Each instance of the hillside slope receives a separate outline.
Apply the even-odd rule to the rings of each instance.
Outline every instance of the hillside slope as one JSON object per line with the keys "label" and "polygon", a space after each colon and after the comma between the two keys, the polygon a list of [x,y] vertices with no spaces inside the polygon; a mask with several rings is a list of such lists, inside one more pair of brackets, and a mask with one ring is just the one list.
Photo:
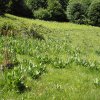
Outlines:
{"label": "hillside slope", "polygon": [[[0,72],[0,100],[10,100],[8,99],[17,100],[99,100],[100,98],[100,28],[98,27],[89,26],[83,25],[78,25],[70,23],[64,23],[52,22],[37,20],[22,18],[6,14],[5,18],[0,17],[0,29],[4,23],[10,23],[11,26],[13,26],[12,30],[17,34],[26,33],[30,34],[34,33],[38,35],[33,35],[34,38],[30,37],[27,36],[23,34],[19,36],[17,35],[13,37],[11,35],[9,38],[1,35],[0,40],[1,44],[0,45],[0,63],[4,62],[3,61],[3,56],[2,49],[4,45],[5,41],[7,41],[11,49],[12,50],[13,50],[17,60],[20,64],[19,64],[13,69],[8,70],[9,73],[12,73],[14,69],[15,70],[23,72],[24,73],[20,73],[25,77],[25,82],[29,88],[29,90],[28,90],[23,93],[16,93],[15,89],[11,89],[9,86],[13,86],[8,82],[10,79],[11,83],[11,77],[9,80],[5,79],[10,77],[6,76],[6,72]],[[36,70],[34,71],[35,67],[34,66],[32,70],[33,70],[31,74],[28,74],[27,72],[31,65],[27,63],[31,61],[31,64],[36,65]],[[12,80],[16,80],[19,76],[12,79]],[[43,72],[41,74],[41,68]],[[37,70],[39,74],[36,74]],[[35,77],[33,78],[29,77],[31,76]],[[15,75],[19,75],[19,72],[18,74]],[[37,67],[40,66],[40,68]],[[35,75],[32,74],[35,73]],[[39,77],[37,76],[40,75]]]}

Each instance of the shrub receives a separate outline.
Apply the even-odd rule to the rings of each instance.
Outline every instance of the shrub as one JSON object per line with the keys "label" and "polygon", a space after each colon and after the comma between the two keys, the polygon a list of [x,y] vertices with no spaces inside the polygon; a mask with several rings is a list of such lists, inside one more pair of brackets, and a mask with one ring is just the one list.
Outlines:
{"label": "shrub", "polygon": [[34,12],[34,17],[38,19],[47,20],[51,19],[50,18],[50,14],[47,9],[40,8],[40,9]]}
{"label": "shrub", "polygon": [[0,85],[4,88],[2,89],[12,90],[10,91],[15,90],[17,92],[21,93],[25,91],[27,89],[27,85],[26,87],[24,76],[22,74],[22,69],[20,68],[15,68],[12,70],[6,70],[3,72],[2,73],[2,78],[3,76],[2,81]]}
{"label": "shrub", "polygon": [[48,11],[49,11],[51,15],[50,18],[51,20],[60,21],[65,21],[66,19],[66,15],[63,9],[62,8],[61,3],[60,5],[59,1],[55,0],[54,1],[50,0],[48,2]]}
{"label": "shrub", "polygon": [[97,26],[100,26],[100,1],[94,1],[90,6],[89,8],[88,15],[90,22],[90,24]]}
{"label": "shrub", "polygon": [[73,3],[72,3],[68,5],[67,10],[67,16],[69,20],[69,21],[77,23],[82,24],[84,23],[85,15],[85,8],[83,4],[79,3],[75,3],[77,2]]}
{"label": "shrub", "polygon": [[0,35],[7,36],[15,36],[19,33],[20,29],[20,27],[19,23],[14,23],[11,21],[5,21],[1,23],[0,28]]}
{"label": "shrub", "polygon": [[30,26],[26,25],[24,24],[26,23],[22,23],[25,25],[19,27],[23,28],[21,30],[21,35],[24,35],[28,37],[33,38],[40,40],[45,40],[43,34],[41,34],[41,31],[38,31],[42,29],[40,29],[41,27],[41,26],[33,24],[29,25]]}

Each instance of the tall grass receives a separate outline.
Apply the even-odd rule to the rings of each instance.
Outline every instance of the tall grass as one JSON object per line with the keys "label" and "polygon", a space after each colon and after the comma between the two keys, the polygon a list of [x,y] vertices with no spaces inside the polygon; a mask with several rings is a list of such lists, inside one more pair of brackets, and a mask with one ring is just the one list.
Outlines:
{"label": "tall grass", "polygon": [[[4,58],[9,58],[12,62],[13,60],[18,62],[18,63],[14,65],[12,69],[7,69],[7,68],[3,71],[0,70],[0,99],[12,99],[17,100],[22,99],[31,100],[42,100],[46,99],[53,100],[51,99],[58,100],[66,100],[67,97],[68,99],[69,100],[81,100],[79,99],[86,100],[99,100],[100,96],[100,61],[100,53],[99,55],[100,47],[100,28],[96,27],[81,25],[77,25],[69,23],[47,22],[38,20],[26,19],[9,15],[5,15],[8,16],[4,18],[0,18],[2,22],[0,25],[1,29],[0,33],[2,33],[2,28],[4,32],[6,28],[1,27],[9,25],[13,26],[8,33],[12,33],[12,31],[14,35],[4,35],[4,33],[0,35],[0,62],[4,62]],[[2,49],[4,48],[5,41],[6,41],[6,43],[9,47],[6,46],[11,55],[12,56],[8,57],[8,53],[2,53]],[[8,23],[6,24],[3,23]]]}

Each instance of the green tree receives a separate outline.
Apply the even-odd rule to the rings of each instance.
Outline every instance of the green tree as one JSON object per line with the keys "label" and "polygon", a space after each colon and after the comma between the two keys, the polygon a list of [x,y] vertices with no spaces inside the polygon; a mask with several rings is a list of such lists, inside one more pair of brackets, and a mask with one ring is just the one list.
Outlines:
{"label": "green tree", "polygon": [[27,6],[24,0],[12,0],[11,11],[10,13],[15,15],[27,17],[32,17],[32,12]]}
{"label": "green tree", "polygon": [[60,21],[65,21],[66,19],[66,15],[63,9],[62,8],[62,7],[58,0],[55,0],[51,1],[53,0],[48,0],[48,9],[47,7],[49,14],[50,12],[50,18],[51,20]]}
{"label": "green tree", "polygon": [[39,9],[42,8],[47,8],[47,0],[25,0],[25,3],[29,9],[30,8],[34,13],[34,11]]}
{"label": "green tree", "polygon": [[35,11],[34,12],[34,17],[37,19],[46,20],[50,20],[50,14],[47,9],[39,8],[41,9],[39,9]]}
{"label": "green tree", "polygon": [[63,9],[66,10],[69,0],[59,0],[60,3]]}
{"label": "green tree", "polygon": [[69,4],[67,8],[67,16],[69,20],[69,21],[77,23],[82,24],[84,23],[85,15],[85,8],[83,4],[82,3],[78,3],[74,2],[74,3]]}
{"label": "green tree", "polygon": [[9,0],[0,0],[0,15],[4,15],[5,11],[6,13],[9,7],[10,7],[11,1]]}
{"label": "green tree", "polygon": [[90,22],[90,24],[97,26],[100,26],[100,1],[98,0],[94,0],[96,1],[93,1],[89,8],[88,15]]}

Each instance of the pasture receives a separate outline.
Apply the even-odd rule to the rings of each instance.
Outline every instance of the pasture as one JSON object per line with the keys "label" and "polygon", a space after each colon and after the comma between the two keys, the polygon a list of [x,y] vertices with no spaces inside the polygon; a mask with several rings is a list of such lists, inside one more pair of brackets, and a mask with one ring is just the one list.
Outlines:
{"label": "pasture", "polygon": [[[66,22],[65,23],[44,21],[22,18],[6,14],[5,18],[0,17],[0,33],[2,33],[0,36],[0,100],[99,100],[100,98],[100,28],[98,27],[89,26],[85,25],[79,25]],[[4,31],[8,31],[6,36]],[[10,64],[13,66],[8,66],[8,64]]]}

